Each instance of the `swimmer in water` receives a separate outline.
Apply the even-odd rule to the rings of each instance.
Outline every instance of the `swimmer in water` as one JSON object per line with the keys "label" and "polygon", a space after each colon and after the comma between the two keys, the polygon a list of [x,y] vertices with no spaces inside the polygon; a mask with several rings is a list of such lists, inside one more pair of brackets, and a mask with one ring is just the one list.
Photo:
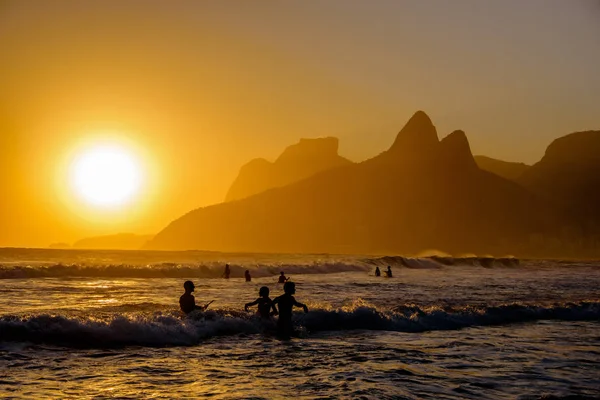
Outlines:
{"label": "swimmer in water", "polygon": [[293,295],[295,294],[295,284],[292,282],[285,282],[283,289],[284,289],[284,294],[274,299],[273,304],[279,306],[279,318],[277,322],[278,334],[282,339],[289,339],[293,332],[292,314],[294,306],[303,308],[305,313],[308,313],[307,305],[297,302]]}
{"label": "swimmer in water", "polygon": [[269,287],[264,286],[259,289],[259,295],[260,297],[253,302],[247,303],[245,305],[245,310],[249,312],[249,307],[256,305],[258,305],[257,313],[261,318],[266,319],[270,319],[272,315],[277,315],[277,309],[272,301],[269,297]]}
{"label": "swimmer in water", "polygon": [[283,271],[281,271],[280,274],[278,281],[278,283],[284,283],[288,281],[290,279],[286,277],[285,276]]}
{"label": "swimmer in water", "polygon": [[199,310],[203,311],[207,308],[210,303],[204,306],[199,306],[195,304],[195,299],[192,293],[196,287],[193,282],[188,280],[184,284],[185,293],[180,297],[179,302],[181,311],[187,314],[195,310]]}

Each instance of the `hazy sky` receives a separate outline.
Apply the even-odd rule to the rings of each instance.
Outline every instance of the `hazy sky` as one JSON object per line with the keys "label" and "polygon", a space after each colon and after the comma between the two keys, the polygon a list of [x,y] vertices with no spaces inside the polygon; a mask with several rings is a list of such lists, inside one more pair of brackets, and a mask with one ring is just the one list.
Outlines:
{"label": "hazy sky", "polygon": [[[120,232],[155,233],[176,217],[196,207],[221,201],[241,165],[255,156],[271,159],[301,137],[338,136],[342,155],[357,161],[372,157],[390,146],[398,130],[417,109],[429,113],[442,138],[456,128],[466,131],[473,152],[511,161],[537,162],[552,139],[577,130],[600,129],[600,1],[555,0],[474,1],[212,1],[0,1],[0,245],[44,246],[57,241],[72,241],[87,235]],[[65,159],[80,141],[101,135],[118,137],[139,147],[151,164],[151,188],[134,205],[110,214],[89,212],[62,193]]]}

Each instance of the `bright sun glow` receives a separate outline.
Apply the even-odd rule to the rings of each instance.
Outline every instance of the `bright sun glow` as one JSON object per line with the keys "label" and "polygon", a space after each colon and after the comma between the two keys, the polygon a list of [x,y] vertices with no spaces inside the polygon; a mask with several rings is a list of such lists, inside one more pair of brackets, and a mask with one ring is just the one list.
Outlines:
{"label": "bright sun glow", "polygon": [[71,184],[79,196],[89,204],[100,207],[115,207],[120,206],[132,200],[135,195],[139,193],[142,183],[142,176],[141,165],[132,152],[121,146],[112,144],[108,145],[96,145],[79,154],[71,165]]}

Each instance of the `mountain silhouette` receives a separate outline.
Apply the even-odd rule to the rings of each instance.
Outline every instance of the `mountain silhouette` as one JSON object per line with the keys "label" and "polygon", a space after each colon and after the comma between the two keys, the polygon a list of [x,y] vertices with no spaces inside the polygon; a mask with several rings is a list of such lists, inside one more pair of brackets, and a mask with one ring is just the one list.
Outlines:
{"label": "mountain silhouette", "polygon": [[[573,133],[555,140],[548,146],[543,158],[526,171],[518,180],[522,185],[563,209],[575,222],[570,225],[579,235],[584,237],[600,233],[600,131],[587,131]],[[600,238],[591,238],[597,241],[600,246]]]}
{"label": "mountain silhouette", "polygon": [[527,251],[531,238],[552,233],[562,222],[558,213],[520,185],[477,167],[464,131],[455,131],[440,141],[435,127],[425,112],[418,111],[407,123],[388,150],[369,160],[322,171],[308,178],[237,201],[210,206],[192,211],[174,221],[149,242],[147,248],[176,250],[195,249],[230,251],[306,253],[415,253],[432,248],[452,253],[518,254]]}
{"label": "mountain silhouette", "polygon": [[313,139],[301,139],[297,144],[287,147],[274,163],[261,158],[255,159],[242,166],[238,176],[230,188],[226,196],[226,201],[238,200],[270,189],[287,185],[309,177],[319,172],[329,169],[350,164],[350,161],[338,155],[338,139],[334,137]]}
{"label": "mountain silhouette", "polygon": [[128,233],[119,233],[119,234],[99,236],[81,239],[73,244],[72,248],[77,249],[100,249],[123,250],[138,250],[145,246],[148,241],[152,239],[153,235],[139,235]]}
{"label": "mountain silhouette", "polygon": [[493,173],[497,175],[510,180],[517,181],[530,166],[524,163],[508,162],[480,155],[474,156],[474,158],[479,168]]}
{"label": "mountain silhouette", "polygon": [[71,245],[67,243],[63,242],[56,242],[58,243],[53,243],[48,246],[48,248],[53,249],[59,250],[70,249],[71,247]]}

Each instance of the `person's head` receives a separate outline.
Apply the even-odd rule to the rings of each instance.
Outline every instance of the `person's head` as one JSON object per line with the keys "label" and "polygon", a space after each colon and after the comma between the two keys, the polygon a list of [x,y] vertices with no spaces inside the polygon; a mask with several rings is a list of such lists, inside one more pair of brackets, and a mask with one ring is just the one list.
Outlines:
{"label": "person's head", "polygon": [[291,282],[286,282],[283,287],[285,293],[291,295],[295,294],[295,283]]}
{"label": "person's head", "polygon": [[284,276],[284,272],[282,270],[280,273],[281,276]]}
{"label": "person's head", "polygon": [[376,270],[379,270],[379,267],[377,265]]}
{"label": "person's head", "polygon": [[259,289],[259,296],[262,297],[268,297],[269,295],[269,288],[265,286],[264,286]]}
{"label": "person's head", "polygon": [[249,269],[248,271],[247,269],[245,272],[246,275],[249,275],[250,273]]}
{"label": "person's head", "polygon": [[195,287],[192,281],[189,280],[185,282],[184,285],[183,285],[186,292],[193,292],[195,288]]}
{"label": "person's head", "polygon": [[391,270],[391,266],[387,266],[389,267],[386,269]]}

